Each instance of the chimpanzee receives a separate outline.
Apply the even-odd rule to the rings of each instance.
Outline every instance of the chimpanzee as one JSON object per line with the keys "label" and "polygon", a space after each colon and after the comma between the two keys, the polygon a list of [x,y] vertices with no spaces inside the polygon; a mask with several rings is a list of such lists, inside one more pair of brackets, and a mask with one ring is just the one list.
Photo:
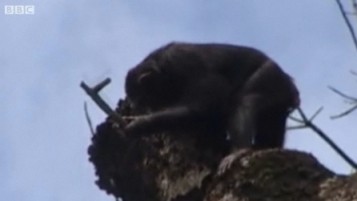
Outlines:
{"label": "chimpanzee", "polygon": [[259,50],[249,47],[224,44],[206,44],[178,43],[174,42],[166,45],[152,52],[140,63],[129,71],[126,78],[125,88],[129,102],[136,108],[151,108],[148,114],[126,118],[132,120],[126,127],[126,132],[133,134],[174,129],[186,129],[198,125],[210,127],[219,127],[225,130],[228,134],[231,145],[232,153],[224,159],[221,165],[223,169],[229,167],[231,163],[239,154],[239,150],[274,148],[282,148],[284,141],[286,121],[290,112],[300,104],[299,93],[291,77],[284,72],[273,60]]}

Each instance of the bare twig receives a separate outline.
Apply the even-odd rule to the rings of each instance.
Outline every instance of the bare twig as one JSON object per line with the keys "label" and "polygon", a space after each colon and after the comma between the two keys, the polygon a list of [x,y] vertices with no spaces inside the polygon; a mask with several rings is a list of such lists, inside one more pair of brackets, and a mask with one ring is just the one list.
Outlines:
{"label": "bare twig", "polygon": [[355,0],[351,0],[352,2],[352,6],[354,10],[354,13],[356,16],[357,12],[357,1]]}
{"label": "bare twig", "polygon": [[357,110],[357,104],[347,110],[341,113],[336,115],[330,116],[331,119],[335,119],[340,118],[344,116],[346,116],[356,110]]}
{"label": "bare twig", "polygon": [[81,86],[92,99],[107,115],[111,115],[114,112],[106,102],[100,97],[98,93],[99,93],[100,89],[102,89],[105,85],[109,84],[111,80],[108,78],[107,78],[92,88],[88,86],[85,82],[81,82],[80,86]]}
{"label": "bare twig", "polygon": [[84,108],[86,119],[92,135],[96,134],[95,133],[94,129],[93,128],[92,122],[89,115],[87,104],[88,103],[84,102]]}
{"label": "bare twig", "polygon": [[350,96],[342,92],[331,86],[328,86],[328,88],[337,94],[344,98],[350,100],[348,101],[357,102],[357,98]]}
{"label": "bare twig", "polygon": [[286,128],[289,130],[295,130],[307,128],[307,127],[303,125],[300,125],[296,126],[292,126]]}
{"label": "bare twig", "polygon": [[299,123],[303,122],[301,126],[300,124],[300,128],[309,128],[313,130],[316,133],[329,145],[349,164],[355,169],[357,169],[357,164],[341,149],[328,137],[325,133],[312,122],[313,121],[311,120],[315,118],[317,113],[320,113],[322,109],[321,108],[315,112],[315,115],[311,118],[307,118],[307,117],[300,107],[299,109],[298,107],[298,112],[301,117],[301,119],[294,118],[293,120],[296,119]]}
{"label": "bare twig", "polygon": [[352,38],[354,45],[357,51],[357,39],[355,34],[354,29],[351,23],[348,18],[342,3],[341,0],[336,0],[336,2],[338,5],[340,11],[348,28]]}
{"label": "bare twig", "polygon": [[302,120],[292,116],[289,116],[289,120],[290,119],[298,123],[305,123],[302,121],[300,121]]}
{"label": "bare twig", "polygon": [[323,109],[322,105],[312,116],[312,117],[308,120],[312,122],[315,118],[316,117],[320,114]]}
{"label": "bare twig", "polygon": [[114,120],[120,124],[124,123],[122,118],[112,109],[110,107],[100,96],[99,93],[101,89],[102,89],[111,82],[110,78],[107,78],[101,82],[93,87],[92,88],[88,86],[85,82],[82,81],[80,85],[81,87],[104,112],[109,116],[113,118],[113,120]]}
{"label": "bare twig", "polygon": [[[293,116],[289,116],[289,120],[290,119],[295,122],[299,123],[300,125],[295,126],[291,126],[286,129],[293,130],[307,128],[307,125],[306,127],[305,122],[307,121],[303,120],[308,118],[305,116],[303,116],[303,119],[300,119]],[[311,115],[313,116],[307,120],[309,121],[313,121],[320,113],[323,109],[323,107],[321,107],[313,114],[315,115]],[[300,113],[299,113],[300,115],[302,114]]]}
{"label": "bare twig", "polygon": [[352,104],[354,105],[345,111],[339,114],[330,116],[331,119],[335,119],[343,117],[351,113],[356,110],[357,110],[357,98],[350,96],[344,93],[337,89],[330,86],[328,88],[333,91],[333,92],[346,99],[347,102]]}
{"label": "bare twig", "polygon": [[351,70],[350,73],[355,76],[357,76],[357,72],[353,70]]}

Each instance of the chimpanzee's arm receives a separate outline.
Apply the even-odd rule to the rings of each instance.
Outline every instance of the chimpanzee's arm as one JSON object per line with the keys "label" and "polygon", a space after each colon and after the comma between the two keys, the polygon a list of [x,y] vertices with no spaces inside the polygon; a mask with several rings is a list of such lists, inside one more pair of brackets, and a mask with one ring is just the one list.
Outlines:
{"label": "chimpanzee's arm", "polygon": [[197,114],[190,108],[186,106],[177,106],[179,107],[174,107],[164,110],[145,115],[137,116],[132,119],[134,119],[125,129],[127,133],[134,134],[140,134],[144,132],[153,132],[163,130],[174,129],[178,127],[184,126],[188,124],[194,120],[194,118],[197,118]]}
{"label": "chimpanzee's arm", "polygon": [[139,134],[145,132],[149,132],[180,129],[187,127],[193,126],[195,123],[204,121],[205,118],[209,118],[217,112],[221,112],[223,107],[225,107],[231,88],[221,77],[214,75],[208,75],[190,84],[177,105],[150,114],[134,117],[132,122],[126,127],[126,132],[134,134]]}

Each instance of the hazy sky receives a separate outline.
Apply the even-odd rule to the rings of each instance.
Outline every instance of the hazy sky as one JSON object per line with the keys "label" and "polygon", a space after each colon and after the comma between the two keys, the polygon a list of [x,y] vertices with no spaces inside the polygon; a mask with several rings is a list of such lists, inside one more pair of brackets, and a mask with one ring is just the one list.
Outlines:
{"label": "hazy sky", "polygon": [[[273,0],[269,1],[257,0],[146,0],[142,1],[136,0],[2,0],[0,5],[35,5],[35,14],[17,16],[0,13],[0,84],[2,88],[0,95],[0,127],[2,131],[0,137],[0,194],[2,200],[31,201],[72,201],[76,200],[97,201],[114,200],[95,186],[94,167],[88,162],[87,149],[90,142],[90,133],[84,117],[83,102],[88,100],[90,114],[95,124],[100,123],[106,117],[91,101],[79,87],[79,83],[83,80],[90,84],[94,84],[107,77],[111,77],[113,81],[103,92],[101,96],[114,107],[119,98],[124,97],[123,86],[124,78],[128,69],[136,64],[153,49],[171,41],[208,42],[223,42],[253,46],[264,51],[273,58],[289,73],[293,76],[301,92],[303,110],[312,115],[320,106],[324,106],[323,112],[315,121],[340,146],[357,161],[356,142],[356,113],[342,119],[331,121],[328,116],[341,112],[349,106],[343,100],[327,89],[327,85],[332,85],[352,95],[356,95],[356,78],[349,74],[349,70],[356,70],[357,52],[334,0]],[[289,132],[286,147],[310,152],[329,168],[339,173],[349,173],[352,169],[332,149],[315,134],[307,129],[297,132]],[[350,8],[350,0],[344,0],[345,6]],[[357,18],[351,18],[355,25]]]}

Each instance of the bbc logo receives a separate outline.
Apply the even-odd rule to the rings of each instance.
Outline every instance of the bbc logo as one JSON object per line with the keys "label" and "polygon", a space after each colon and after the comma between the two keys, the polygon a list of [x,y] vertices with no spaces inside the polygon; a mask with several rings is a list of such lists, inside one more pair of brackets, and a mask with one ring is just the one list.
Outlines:
{"label": "bbc logo", "polygon": [[4,8],[5,15],[34,15],[35,13],[35,6],[33,5],[5,5]]}

